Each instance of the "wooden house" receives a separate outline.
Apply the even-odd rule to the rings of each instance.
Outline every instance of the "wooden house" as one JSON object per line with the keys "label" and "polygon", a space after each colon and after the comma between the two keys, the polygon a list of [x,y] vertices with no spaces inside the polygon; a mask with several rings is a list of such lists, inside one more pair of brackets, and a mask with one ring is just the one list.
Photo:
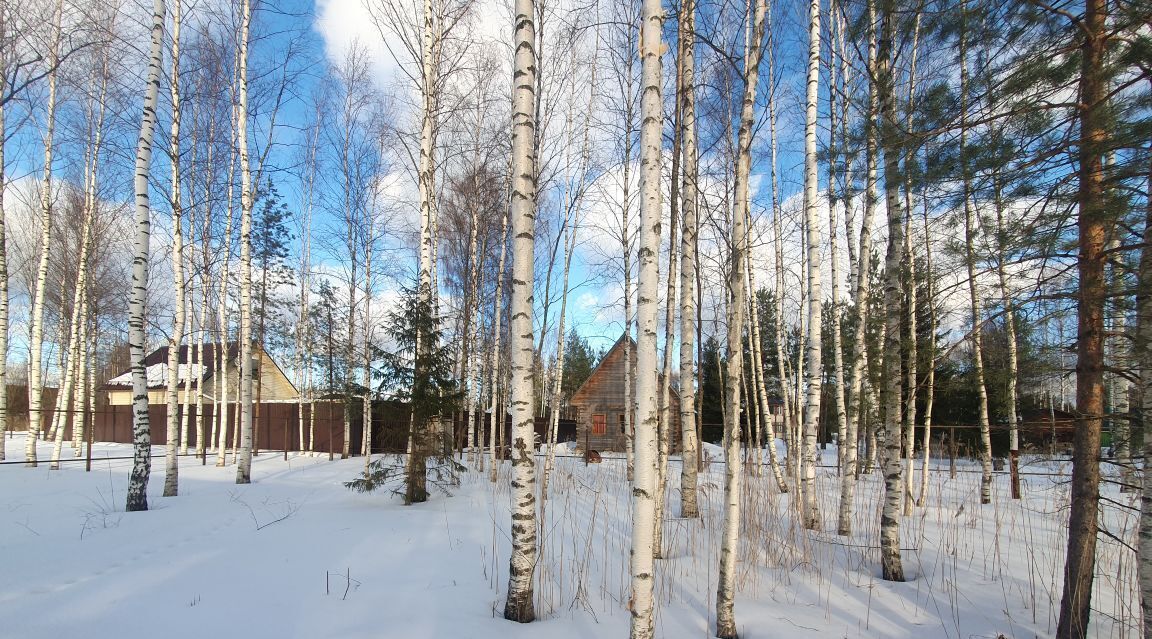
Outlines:
{"label": "wooden house", "polygon": [[[194,390],[202,384],[206,401],[214,401],[223,389],[222,379],[227,382],[228,403],[236,403],[239,398],[240,361],[238,344],[234,342],[226,344],[206,344],[200,354],[193,344],[180,347],[178,377],[180,390]],[[258,395],[255,400],[259,402],[297,402],[299,397],[299,392],[277,364],[259,345],[253,345],[253,392]],[[165,404],[168,372],[168,346],[154,350],[144,360],[149,391],[149,404]],[[132,371],[130,369],[104,383],[102,390],[107,393],[109,406],[132,405]],[[221,356],[224,362],[223,375],[218,377],[217,370]]]}
{"label": "wooden house", "polygon": [[[575,413],[577,446],[583,450],[624,452],[627,442],[624,429],[625,401],[625,339],[629,345],[633,373],[636,371],[637,353],[636,342],[625,334],[607,352],[582,386],[573,394],[568,403],[570,410]],[[680,433],[680,401],[676,389],[672,388],[669,393],[672,433]],[[632,379],[631,399],[635,403],[635,373]],[[679,443],[679,436],[673,436],[673,442]]]}

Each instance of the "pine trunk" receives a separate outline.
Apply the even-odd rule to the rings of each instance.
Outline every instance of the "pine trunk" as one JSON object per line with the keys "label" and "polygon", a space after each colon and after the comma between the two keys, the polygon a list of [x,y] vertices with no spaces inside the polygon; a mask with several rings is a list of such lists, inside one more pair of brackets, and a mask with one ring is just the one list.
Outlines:
{"label": "pine trunk", "polygon": [[1078,415],[1074,434],[1068,541],[1062,598],[1056,636],[1060,639],[1082,639],[1087,638],[1098,529],[1100,476],[1099,461],[1103,413],[1104,335],[1103,311],[1107,292],[1105,278],[1106,240],[1115,222],[1107,204],[1102,156],[1108,136],[1106,106],[1105,62],[1108,6],[1106,0],[1088,0],[1080,27],[1083,35],[1078,105],[1079,133],[1078,156],[1079,296],[1077,311],[1076,411]]}
{"label": "pine trunk", "polygon": [[[1135,364],[1138,368],[1140,389],[1138,395],[1142,398],[1141,411],[1146,429],[1152,421],[1152,197],[1147,197],[1144,233],[1144,245],[1139,262],[1136,301],[1136,326],[1134,348]],[[1143,621],[1144,637],[1152,637],[1152,472],[1144,471],[1142,480],[1140,510],[1138,552],[1138,574]],[[1143,457],[1146,470],[1152,458],[1152,437],[1145,433]],[[1152,195],[1152,162],[1150,162],[1147,184],[1148,193]]]}

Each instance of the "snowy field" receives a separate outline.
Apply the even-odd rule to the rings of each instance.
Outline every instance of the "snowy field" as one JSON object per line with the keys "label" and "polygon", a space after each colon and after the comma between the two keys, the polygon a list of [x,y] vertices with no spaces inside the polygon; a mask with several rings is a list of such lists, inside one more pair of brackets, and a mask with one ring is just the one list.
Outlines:
{"label": "snowy field", "polygon": [[[196,459],[183,458],[179,498],[162,498],[163,459],[154,459],[149,513],[123,513],[129,465],[130,445],[96,444],[91,474],[79,463],[65,463],[60,471],[0,465],[0,636],[8,638],[264,637],[287,638],[431,637],[478,638],[628,636],[630,502],[622,460],[607,458],[598,466],[561,458],[547,500],[536,594],[538,623],[520,626],[501,619],[509,548],[508,463],[495,487],[484,474],[468,473],[450,498],[436,494],[429,503],[407,508],[390,494],[354,494],[341,485],[361,472],[364,461],[263,454],[254,459],[254,485],[234,486],[235,468],[202,467]],[[855,535],[845,539],[834,534],[840,480],[827,470],[820,478],[826,533],[798,530],[788,495],[777,495],[766,477],[749,479],[736,613],[742,637],[807,637],[1024,638],[1052,636],[1059,603],[1068,497],[1059,465],[1028,463],[1025,477],[1025,500],[1009,500],[1007,475],[998,474],[994,504],[979,506],[979,473],[933,473],[928,505],[901,522],[907,584],[880,581],[876,549],[879,476],[864,477],[858,492]],[[658,637],[711,637],[721,517],[722,466],[713,463],[702,477],[702,520],[678,520],[678,493],[670,488],[665,534],[668,559],[657,561]],[[1099,637],[1138,637],[1139,620],[1134,554],[1117,541],[1101,535],[1091,633]],[[1131,545],[1136,537],[1135,498],[1107,486],[1103,520],[1110,534]],[[9,461],[22,459],[23,439],[8,440]]]}

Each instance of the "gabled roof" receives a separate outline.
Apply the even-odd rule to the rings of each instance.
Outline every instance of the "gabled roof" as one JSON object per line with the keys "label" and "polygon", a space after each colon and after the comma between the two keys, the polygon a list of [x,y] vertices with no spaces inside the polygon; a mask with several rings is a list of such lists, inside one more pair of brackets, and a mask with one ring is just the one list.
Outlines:
{"label": "gabled roof", "polygon": [[[218,365],[218,358],[222,356],[225,362],[230,362],[237,357],[239,350],[237,341],[223,345],[216,343],[206,343],[198,359],[195,345],[182,345],[179,352],[178,387],[183,388],[190,382],[192,387],[209,380],[214,374]],[[165,346],[155,350],[145,357],[144,364],[146,371],[148,388],[153,389],[167,387],[169,347]],[[119,375],[105,382],[104,387],[109,390],[129,388],[132,386],[132,369],[130,368]]]}
{"label": "gabled roof", "polygon": [[[589,384],[599,373],[603,365],[616,350],[622,348],[626,340],[630,347],[630,353],[636,353],[637,347],[636,341],[632,339],[629,333],[625,332],[603,356],[594,368],[586,380],[572,395],[568,402],[570,404],[578,401],[582,393]],[[669,389],[675,398],[679,401],[679,394],[678,390],[670,385]],[[662,379],[663,375],[658,372],[658,378]]]}

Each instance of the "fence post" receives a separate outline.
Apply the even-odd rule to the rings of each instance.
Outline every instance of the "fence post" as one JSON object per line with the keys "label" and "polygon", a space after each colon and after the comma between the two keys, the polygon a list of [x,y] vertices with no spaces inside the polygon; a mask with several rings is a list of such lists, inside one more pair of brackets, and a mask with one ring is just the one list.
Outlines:
{"label": "fence post", "polygon": [[955,427],[950,427],[949,441],[950,469],[950,479],[956,479],[956,450]]}

